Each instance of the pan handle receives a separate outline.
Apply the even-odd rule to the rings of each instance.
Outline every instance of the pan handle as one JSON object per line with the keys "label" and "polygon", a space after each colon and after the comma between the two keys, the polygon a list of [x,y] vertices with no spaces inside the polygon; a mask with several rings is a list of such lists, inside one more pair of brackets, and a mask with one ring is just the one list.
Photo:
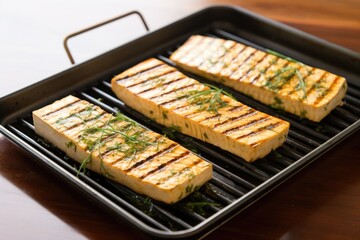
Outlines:
{"label": "pan handle", "polygon": [[145,20],[143,16],[140,12],[136,11],[132,11],[127,13],[126,13],[108,20],[99,23],[89,27],[73,33],[66,36],[63,43],[64,45],[65,50],[71,63],[74,64],[75,64],[75,62],[70,50],[68,46],[68,41],[69,39],[81,34],[89,31],[107,24],[112,22],[135,14],[139,16],[147,32],[149,29],[148,25]]}

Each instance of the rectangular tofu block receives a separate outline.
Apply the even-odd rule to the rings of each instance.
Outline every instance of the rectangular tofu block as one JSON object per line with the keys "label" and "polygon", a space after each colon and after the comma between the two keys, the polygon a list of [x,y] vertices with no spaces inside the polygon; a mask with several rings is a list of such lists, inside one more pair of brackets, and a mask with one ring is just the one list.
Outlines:
{"label": "rectangular tofu block", "polygon": [[155,121],[168,127],[173,127],[183,133],[214,145],[237,155],[250,162],[263,157],[284,143],[289,129],[289,123],[277,118],[258,111],[239,102],[221,90],[201,83],[184,75],[176,69],[159,60],[151,58],[135,66],[116,76],[112,80],[112,89],[117,96],[129,106]]}
{"label": "rectangular tofu block", "polygon": [[104,111],[95,105],[71,95],[33,112],[33,120],[36,133],[63,151],[70,157],[81,164],[81,171],[88,168],[128,187],[136,192],[166,203],[172,204],[182,199],[197,189],[212,178],[212,164],[195,155],[177,143],[145,128],[121,114],[115,116]]}
{"label": "rectangular tofu block", "polygon": [[170,59],[176,63],[179,67],[230,87],[272,107],[283,110],[304,118],[317,122],[321,121],[325,117],[337,106],[342,104],[347,90],[347,82],[344,78],[323,70],[309,66],[273,52],[264,52],[234,41],[198,35],[195,35],[190,38],[170,56]]}

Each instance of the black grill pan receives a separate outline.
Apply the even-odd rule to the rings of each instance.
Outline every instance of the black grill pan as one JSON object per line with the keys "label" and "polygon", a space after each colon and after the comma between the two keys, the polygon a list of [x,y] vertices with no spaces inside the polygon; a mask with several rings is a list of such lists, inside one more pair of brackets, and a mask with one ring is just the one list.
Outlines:
{"label": "black grill pan", "polygon": [[[233,7],[218,6],[205,9],[90,60],[0,99],[0,132],[22,148],[34,156],[34,160],[48,169],[114,215],[154,238],[173,239],[202,237],[235,215],[340,142],[360,128],[360,54],[329,43],[300,31],[262,17],[242,9]],[[152,130],[162,133],[164,128],[130,108],[114,96],[110,87],[110,81],[113,76],[141,61],[151,57],[156,57],[170,64],[169,55],[192,34],[200,34],[230,39],[250,45],[260,49],[270,49],[316,67],[322,68],[347,78],[349,89],[345,98],[346,104],[337,108],[319,124],[273,109],[237,92],[219,85],[242,102],[254,108],[289,121],[291,125],[288,139],[284,145],[264,158],[253,163],[248,163],[236,156],[193,138],[177,133],[172,137],[177,141],[214,164],[214,177],[194,194],[174,205],[168,205],[151,200],[132,191],[97,174],[90,172],[77,176],[76,163],[35,134],[30,112],[65,96],[71,94],[96,104],[109,112],[120,111]],[[209,80],[184,72],[203,83]]]}

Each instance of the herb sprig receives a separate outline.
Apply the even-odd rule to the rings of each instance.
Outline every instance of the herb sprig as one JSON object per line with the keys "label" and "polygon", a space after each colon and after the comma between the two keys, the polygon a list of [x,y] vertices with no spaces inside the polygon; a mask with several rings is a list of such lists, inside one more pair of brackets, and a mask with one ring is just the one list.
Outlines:
{"label": "herb sprig", "polygon": [[[201,110],[205,110],[211,112],[218,113],[219,109],[227,106],[228,102],[223,100],[221,96],[225,95],[233,99],[235,98],[233,96],[222,89],[208,84],[202,84],[204,85],[208,87],[208,88],[201,90],[193,90],[189,91],[184,95],[187,97],[191,104],[198,106]],[[182,96],[179,97],[183,97],[183,94]]]}
{"label": "herb sprig", "polygon": [[[274,77],[272,77],[276,79],[273,82],[269,81],[266,84],[266,86],[273,90],[277,90],[285,84],[294,76],[296,76],[299,82],[295,88],[296,92],[297,91],[301,90],[303,93],[302,99],[306,99],[307,97],[306,87],[306,83],[301,73],[298,68],[292,66],[288,66],[281,69],[276,72]],[[305,64],[294,59],[272,50],[266,48],[266,52],[273,55],[291,62],[295,63],[303,67],[305,66]]]}
{"label": "herb sprig", "polygon": [[[120,113],[119,112],[116,116],[111,118],[102,125],[104,126],[96,126],[85,128],[82,132],[79,140],[86,144],[88,152],[88,156],[83,160],[77,173],[84,172],[87,165],[91,163],[92,156],[95,151],[98,151],[98,155],[100,159],[100,172],[106,176],[111,177],[106,171],[103,161],[103,155],[105,152],[116,151],[124,154],[127,159],[133,160],[136,156],[136,154],[144,150],[152,145],[158,146],[161,140],[156,140],[156,141],[146,134],[146,131],[142,127],[132,120]],[[125,141],[121,142],[117,141],[107,146],[108,143],[119,136]],[[125,124],[118,124],[121,122],[125,122]]]}

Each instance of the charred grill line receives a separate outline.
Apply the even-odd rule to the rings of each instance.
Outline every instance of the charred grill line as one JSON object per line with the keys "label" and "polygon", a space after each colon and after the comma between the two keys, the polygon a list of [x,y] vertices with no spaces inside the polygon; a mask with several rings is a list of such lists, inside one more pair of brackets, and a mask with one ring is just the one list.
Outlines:
{"label": "charred grill line", "polygon": [[236,68],[236,70],[231,74],[229,75],[231,76],[227,76],[230,78],[242,68],[248,61],[252,59],[252,58],[256,52],[256,50],[252,48],[248,47],[245,48],[250,48],[252,51]]}
{"label": "charred grill line", "polygon": [[[155,75],[148,78],[144,79],[144,81],[142,81],[132,84],[128,86],[127,87],[127,88],[131,88],[141,84],[144,84],[149,81],[156,78],[159,78],[168,74],[170,74],[174,72],[175,70],[171,68],[168,69],[168,70],[164,72],[160,72],[160,74],[159,75]],[[169,66],[165,66],[166,69]],[[150,71],[154,70],[152,69],[153,70],[148,70]]]}
{"label": "charred grill line", "polygon": [[64,132],[68,131],[77,127],[85,123],[89,122],[93,120],[99,119],[107,113],[105,112],[101,112],[103,113],[99,113],[99,115],[95,116],[94,117],[82,120],[83,121],[78,123],[71,125],[73,126],[70,126],[63,131]]}
{"label": "charred grill line", "polygon": [[[155,169],[152,170],[140,177],[140,179],[143,179],[158,172],[167,166],[168,166],[177,161],[189,155],[190,153],[191,152],[187,151],[185,152],[184,152],[180,155],[176,157],[175,157],[167,162],[160,165]],[[176,176],[176,172],[174,175],[167,176],[161,179],[156,183],[157,185],[164,181],[165,181],[173,177],[174,176]],[[188,166],[186,166],[177,173],[180,174],[181,174],[184,169],[188,168]],[[200,160],[196,160],[198,161],[193,162],[193,165],[198,165],[196,164],[200,162]]]}
{"label": "charred grill line", "polygon": [[[226,52],[235,47],[236,45],[237,44],[233,44],[229,49],[224,50],[224,51],[221,55],[216,58],[218,58],[218,62],[217,60],[215,64],[213,64],[213,66],[208,70],[212,71],[211,70],[214,66],[215,65],[219,62],[222,62],[222,58],[225,56]],[[199,65],[199,69],[200,68],[206,63],[204,61],[203,63]],[[223,47],[225,48],[224,45]],[[211,57],[213,57],[212,55]]]}
{"label": "charred grill line", "polygon": [[[241,139],[247,137],[256,135],[261,133],[262,131],[267,130],[271,130],[275,128],[281,124],[278,122],[274,123],[272,123],[266,126],[260,128],[253,132],[239,136],[235,139]],[[255,142],[250,145],[254,147],[256,146],[261,142]]]}
{"label": "charred grill line", "polygon": [[[201,49],[200,47],[198,52],[203,52],[207,47],[207,46],[211,46],[212,44],[216,43],[216,39],[211,39],[206,46],[204,46],[203,45]],[[193,54],[192,58],[191,58],[185,63],[191,63],[197,56],[197,54]],[[186,54],[185,54],[180,58],[178,59],[182,59],[185,55],[186,58]]]}
{"label": "charred grill line", "polygon": [[180,59],[184,57],[185,56],[194,49],[198,46],[202,44],[202,43],[205,39],[204,37],[203,39],[199,39],[201,40],[196,44],[195,45],[193,44],[191,48],[187,49],[189,50],[185,52],[184,50],[183,54],[178,58]]}
{"label": "charred grill line", "polygon": [[206,121],[210,121],[209,120],[218,118],[222,115],[218,114],[217,114],[210,116],[205,118],[205,119],[200,121],[199,123],[202,123]]}
{"label": "charred grill line", "polygon": [[239,106],[235,106],[228,110],[228,112],[233,112],[238,110],[242,110],[243,108],[247,107],[247,106],[243,104]]}
{"label": "charred grill line", "polygon": [[[112,152],[115,152],[119,150],[115,149],[107,148],[105,151],[100,154],[101,157],[105,157],[107,155],[112,154]],[[163,137],[161,136],[157,136],[152,143],[154,143],[160,139],[161,138]],[[118,162],[119,162],[120,159],[117,159],[115,163],[112,164],[114,164]],[[151,146],[151,144],[148,145]]]}
{"label": "charred grill line", "polygon": [[128,75],[122,78],[115,80],[119,82],[125,80],[129,78],[131,78],[137,75],[140,75],[148,71],[150,71],[154,69],[159,68],[165,65],[166,68],[166,65],[164,64],[160,64],[162,63],[159,64],[146,69],[144,69],[138,72],[134,73],[130,75]]}
{"label": "charred grill line", "polygon": [[[238,81],[240,81],[249,75],[255,68],[253,67],[251,68],[249,68],[247,72],[238,78]],[[265,54],[264,53],[263,57],[258,60],[254,65],[257,65],[266,58],[267,55]]]}
{"label": "charred grill line", "polygon": [[[181,80],[184,79],[186,79],[186,76],[182,76],[178,78],[177,78],[165,83],[162,83],[161,86],[166,86]],[[153,86],[153,87],[146,89],[137,93],[137,94],[141,94],[152,90],[154,90],[159,86]]]}
{"label": "charred grill line", "polygon": [[125,172],[129,172],[134,169],[140,166],[145,163],[150,161],[156,157],[161,155],[165,153],[170,151],[179,145],[174,143],[162,150],[157,152],[154,154],[144,159],[137,162],[129,168],[125,170]]}
{"label": "charred grill line", "polygon": [[[230,63],[234,61],[239,57],[242,52],[243,54],[243,52],[246,48],[246,46],[242,45],[242,50],[241,48],[240,52],[235,55],[234,56],[233,58],[232,56],[232,60],[231,58]],[[225,70],[227,68],[226,66]],[[230,67],[230,64],[229,65]]]}
{"label": "charred grill line", "polygon": [[315,88],[315,87],[317,84],[318,83],[324,78],[327,73],[325,70],[324,72],[319,79],[315,81],[311,87],[310,87],[308,91],[306,91],[306,95],[309,95]]}
{"label": "charred grill line", "polygon": [[[179,97],[166,101],[162,103],[157,104],[160,105],[162,106],[170,103],[171,103],[182,100],[183,99],[188,97],[186,96],[182,96],[180,97]],[[181,109],[183,107],[189,106],[187,105],[183,105],[185,106],[180,106],[174,109],[176,110]]]}
{"label": "charred grill line", "polygon": [[[276,63],[278,63],[276,62],[280,59],[279,58],[275,58],[274,62],[270,64],[266,67],[265,68],[263,71],[265,74],[268,70],[268,69]],[[262,73],[259,71],[257,75],[251,82],[251,83],[253,86],[260,77],[261,77]],[[243,79],[241,78],[239,81],[240,81]]]}
{"label": "charred grill line", "polygon": [[[307,73],[303,78],[304,83],[306,79],[313,73],[314,69],[313,67],[311,70],[307,72]],[[292,90],[288,92],[288,95],[294,94],[292,93],[299,91],[295,89],[292,89]]]}
{"label": "charred grill line", "polygon": [[[291,73],[293,74],[288,81],[284,81],[280,83],[280,84],[276,86],[277,90],[278,91],[282,90],[284,87],[285,86],[291,81],[291,79],[295,78],[299,78],[296,74],[296,72],[293,72],[295,73]],[[292,91],[292,92],[296,92],[299,90],[296,90],[296,86]],[[300,68],[300,66],[297,68],[295,68],[298,72]],[[271,78],[273,78],[277,76],[277,74],[273,77]],[[285,66],[283,67],[286,67],[288,66],[288,64]],[[306,78],[301,79],[304,81],[305,79]],[[290,69],[289,71],[291,71]],[[309,76],[308,74],[307,76]],[[300,82],[300,79],[299,80]]]}
{"label": "charred grill line", "polygon": [[258,123],[266,121],[270,119],[270,117],[268,116],[263,116],[257,119],[255,119],[243,125],[238,126],[234,127],[231,128],[221,132],[223,134],[227,134],[231,132],[236,132],[234,131],[245,129]]}
{"label": "charred grill line", "polygon": [[241,114],[241,115],[229,118],[226,120],[222,122],[218,123],[214,125],[214,128],[216,128],[223,125],[227,123],[234,122],[234,121],[242,119],[249,116],[252,116],[258,113],[257,111],[253,109],[249,109],[248,111],[243,114]]}
{"label": "charred grill line", "polygon": [[330,86],[326,89],[323,91],[326,91],[321,94],[319,95],[321,96],[317,95],[317,97],[314,103],[312,104],[317,105],[319,104],[317,103],[320,103],[323,98],[328,95],[330,91],[331,92],[333,87],[338,81],[340,79],[338,75],[333,81]]}
{"label": "charred grill line", "polygon": [[[176,89],[170,90],[172,91],[165,92],[159,95],[148,98],[152,100],[156,98],[162,97],[169,94],[182,90],[193,87],[194,86],[198,84],[195,83],[193,84],[189,84],[191,85],[181,87]],[[164,103],[160,103],[160,105],[162,104]],[[178,99],[180,98],[175,98]]]}
{"label": "charred grill line", "polygon": [[69,103],[68,104],[61,107],[52,111],[50,111],[50,112],[43,115],[40,117],[45,117],[57,112],[63,109],[65,109],[74,104],[76,104],[76,103],[81,101],[80,99],[73,102]]}

